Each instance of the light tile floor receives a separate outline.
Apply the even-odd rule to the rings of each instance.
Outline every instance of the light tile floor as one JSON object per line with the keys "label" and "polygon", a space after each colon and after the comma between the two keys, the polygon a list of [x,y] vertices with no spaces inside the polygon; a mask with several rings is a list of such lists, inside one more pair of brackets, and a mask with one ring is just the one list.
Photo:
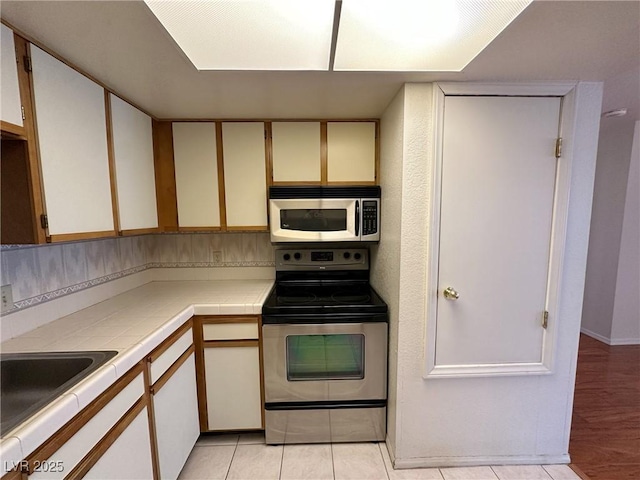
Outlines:
{"label": "light tile floor", "polygon": [[198,440],[178,480],[581,480],[567,465],[541,466],[537,465],[448,468],[429,468],[394,470],[384,443],[360,443],[269,446],[264,444],[264,434],[253,434],[203,436]]}

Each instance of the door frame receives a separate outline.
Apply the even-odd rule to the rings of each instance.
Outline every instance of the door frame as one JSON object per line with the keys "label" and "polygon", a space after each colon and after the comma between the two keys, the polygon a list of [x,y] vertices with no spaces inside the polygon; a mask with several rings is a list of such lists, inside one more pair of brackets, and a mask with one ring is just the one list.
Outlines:
{"label": "door frame", "polygon": [[[431,230],[429,238],[427,274],[425,363],[424,378],[447,378],[528,375],[543,375],[553,373],[553,364],[555,356],[559,318],[560,292],[564,273],[563,269],[568,217],[576,107],[576,83],[505,84],[497,83],[434,83],[433,94],[433,162],[431,176],[433,182],[429,201],[431,205],[427,213]],[[549,271],[547,281],[546,309],[549,313],[548,325],[543,335],[542,360],[536,363],[473,364],[467,365],[436,365],[436,336],[437,320],[441,185],[442,175],[445,96],[481,96],[514,96],[557,97],[561,99],[559,130],[558,134],[562,141],[562,154],[557,160],[554,198]]]}

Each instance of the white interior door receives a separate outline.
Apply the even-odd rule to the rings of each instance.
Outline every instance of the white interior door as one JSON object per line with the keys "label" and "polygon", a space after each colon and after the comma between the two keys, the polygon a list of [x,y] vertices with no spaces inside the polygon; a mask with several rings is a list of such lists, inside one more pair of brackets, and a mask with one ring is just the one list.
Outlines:
{"label": "white interior door", "polygon": [[[542,320],[546,305],[552,231],[556,167],[554,148],[558,134],[561,99],[556,97],[535,97],[447,96],[445,100],[441,195],[435,366],[445,366],[530,363],[542,363],[544,332]],[[450,286],[460,298],[445,298],[444,291]]]}

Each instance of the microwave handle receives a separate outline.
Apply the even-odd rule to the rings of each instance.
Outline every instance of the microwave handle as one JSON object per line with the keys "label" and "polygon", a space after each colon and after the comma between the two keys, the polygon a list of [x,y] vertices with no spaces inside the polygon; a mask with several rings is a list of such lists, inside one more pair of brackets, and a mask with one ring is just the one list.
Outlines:
{"label": "microwave handle", "polygon": [[357,237],[361,236],[359,234],[360,221],[359,202],[360,201],[356,200],[355,207],[355,236]]}

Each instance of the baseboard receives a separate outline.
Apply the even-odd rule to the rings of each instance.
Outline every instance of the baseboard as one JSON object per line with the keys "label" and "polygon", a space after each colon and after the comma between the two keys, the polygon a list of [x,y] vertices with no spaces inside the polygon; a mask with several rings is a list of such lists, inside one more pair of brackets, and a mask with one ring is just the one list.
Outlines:
{"label": "baseboard", "polygon": [[402,459],[396,458],[394,464],[394,469],[430,468],[479,466],[514,465],[540,465],[563,464],[569,464],[570,460],[569,455],[564,455],[502,456],[460,457],[435,457]]}
{"label": "baseboard", "polygon": [[604,343],[608,345],[610,345],[611,339],[608,337],[606,337],[590,330],[581,327],[580,331],[581,333]]}
{"label": "baseboard", "polygon": [[604,343],[611,346],[630,345],[640,345],[640,338],[609,338],[584,328],[581,328],[581,333]]}
{"label": "baseboard", "polygon": [[615,346],[626,345],[640,345],[640,338],[612,338],[610,341],[609,345]]}

